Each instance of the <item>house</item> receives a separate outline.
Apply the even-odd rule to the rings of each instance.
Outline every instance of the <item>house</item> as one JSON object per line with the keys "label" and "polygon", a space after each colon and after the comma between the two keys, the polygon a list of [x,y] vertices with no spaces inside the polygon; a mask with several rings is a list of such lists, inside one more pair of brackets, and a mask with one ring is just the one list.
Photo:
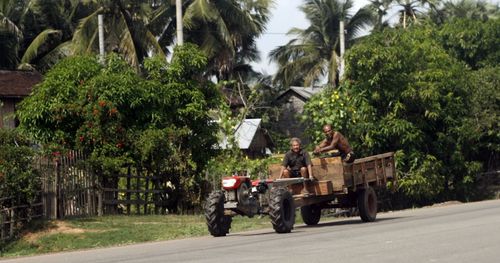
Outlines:
{"label": "house", "polygon": [[[254,158],[263,157],[271,153],[271,151],[274,147],[274,144],[270,136],[266,130],[261,127],[262,119],[244,119],[237,127],[235,133],[235,138],[238,145],[245,155],[250,158]],[[223,138],[223,139],[219,146],[223,149],[225,149],[228,147],[228,143],[227,138]]]}
{"label": "house", "polygon": [[308,138],[304,135],[305,127],[300,121],[300,117],[303,113],[305,103],[314,95],[321,91],[322,87],[317,86],[309,87],[303,87],[291,86],[290,88],[282,93],[274,100],[274,104],[280,108],[280,113],[278,117],[277,130],[281,133],[289,137],[297,137],[301,139],[303,144],[309,143]]}
{"label": "house", "polygon": [[42,81],[42,75],[37,72],[29,71],[14,71],[0,70],[0,128],[12,128],[16,127],[18,123],[14,116],[16,110],[16,106],[22,99],[30,94],[34,85]]}

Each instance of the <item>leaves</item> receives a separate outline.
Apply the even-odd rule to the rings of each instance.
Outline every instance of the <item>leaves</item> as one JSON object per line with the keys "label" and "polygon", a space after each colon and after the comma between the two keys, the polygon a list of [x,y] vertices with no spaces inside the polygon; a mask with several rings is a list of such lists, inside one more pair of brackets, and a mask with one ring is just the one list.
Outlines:
{"label": "leaves", "polygon": [[[34,201],[40,188],[40,181],[36,171],[33,168],[33,157],[35,153],[27,139],[15,130],[7,129],[0,129],[0,201],[0,206],[7,206],[24,205]],[[3,198],[6,198],[4,202]]]}
{"label": "leaves", "polygon": [[[479,159],[486,165],[495,155],[495,151],[481,143],[487,141],[498,147],[498,137],[490,137],[485,130],[478,132],[478,123],[495,128],[494,120],[498,119],[496,105],[495,69],[481,72],[484,82],[470,78],[471,71],[460,61],[449,55],[437,37],[441,32],[427,26],[415,27],[406,30],[398,29],[387,30],[371,35],[352,48],[347,55],[348,66],[346,74],[348,80],[336,89],[328,88],[313,98],[306,104],[303,119],[309,126],[309,132],[318,142],[322,136],[320,132],[322,125],[329,123],[346,135],[357,154],[365,156],[391,151],[398,152],[398,170],[400,174],[400,191],[420,204],[443,198],[464,197],[469,193],[475,175],[481,168]],[[487,97],[478,98],[479,93]]]}

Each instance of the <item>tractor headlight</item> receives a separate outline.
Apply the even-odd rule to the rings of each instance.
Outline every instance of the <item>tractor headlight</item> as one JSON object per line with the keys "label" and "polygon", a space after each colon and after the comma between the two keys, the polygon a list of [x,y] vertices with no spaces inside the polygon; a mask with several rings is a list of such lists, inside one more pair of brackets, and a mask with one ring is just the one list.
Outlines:
{"label": "tractor headlight", "polygon": [[225,188],[233,188],[235,185],[237,181],[237,179],[233,178],[227,178],[229,179],[224,179],[222,182],[222,186]]}

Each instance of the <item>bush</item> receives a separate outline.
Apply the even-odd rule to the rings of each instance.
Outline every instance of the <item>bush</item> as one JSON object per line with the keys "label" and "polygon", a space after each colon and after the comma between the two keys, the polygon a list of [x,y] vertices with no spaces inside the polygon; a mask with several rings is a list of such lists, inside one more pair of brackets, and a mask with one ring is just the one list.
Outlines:
{"label": "bush", "polygon": [[37,193],[40,189],[40,182],[38,174],[32,167],[33,160],[35,152],[30,146],[29,141],[14,130],[6,129],[0,129],[0,199],[7,199],[0,203],[0,206],[9,206],[29,203],[35,200]]}

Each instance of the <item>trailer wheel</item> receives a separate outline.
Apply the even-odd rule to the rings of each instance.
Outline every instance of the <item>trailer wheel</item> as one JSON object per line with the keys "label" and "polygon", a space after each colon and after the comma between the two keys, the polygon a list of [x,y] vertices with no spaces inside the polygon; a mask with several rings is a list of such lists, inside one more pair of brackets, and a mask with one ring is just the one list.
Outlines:
{"label": "trailer wheel", "polygon": [[301,215],[304,223],[308,225],[316,225],[320,221],[321,213],[321,208],[315,205],[309,205],[307,206],[302,206],[301,209]]}
{"label": "trailer wheel", "polygon": [[357,204],[359,209],[359,213],[361,218],[364,222],[371,222],[375,221],[377,212],[377,197],[375,192],[373,188],[369,187],[365,189],[361,189],[358,194],[357,200]]}
{"label": "trailer wheel", "polygon": [[231,216],[224,215],[224,205],[225,199],[224,195],[222,191],[213,191],[209,196],[207,200],[205,211],[205,216],[207,223],[208,229],[211,235],[215,237],[224,236],[228,233],[231,226],[232,220]]}
{"label": "trailer wheel", "polygon": [[293,228],[295,220],[295,209],[292,195],[287,189],[280,187],[272,188],[270,194],[270,201],[269,206],[270,210],[269,214],[274,230],[278,233],[289,233]]}

